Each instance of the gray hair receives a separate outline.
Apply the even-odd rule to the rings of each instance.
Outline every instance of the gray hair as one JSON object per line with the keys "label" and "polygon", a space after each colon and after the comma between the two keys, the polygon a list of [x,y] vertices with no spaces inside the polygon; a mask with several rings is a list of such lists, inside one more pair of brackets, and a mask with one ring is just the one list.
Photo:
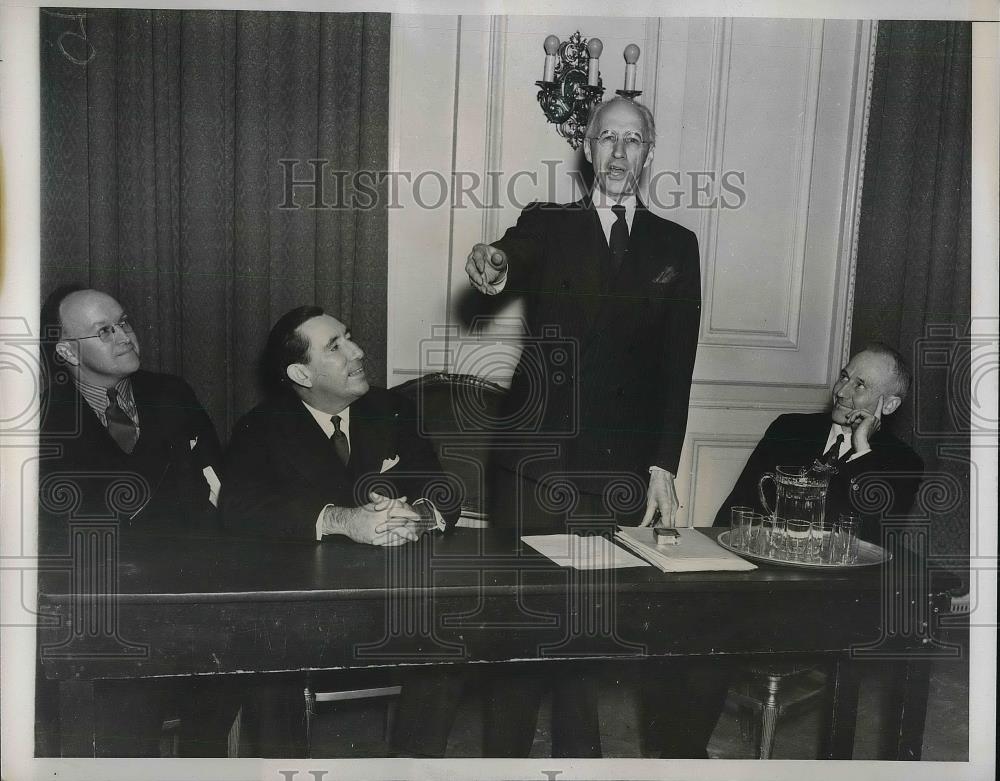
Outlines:
{"label": "gray hair", "polygon": [[862,352],[870,352],[881,356],[887,359],[892,370],[892,377],[886,388],[901,399],[905,398],[911,386],[912,380],[912,374],[903,357],[897,350],[882,342],[874,341],[865,345]]}
{"label": "gray hair", "polygon": [[654,118],[652,113],[648,107],[630,98],[618,95],[606,102],[597,103],[592,107],[587,124],[587,137],[591,139],[590,129],[595,126],[603,110],[612,105],[623,103],[627,104],[638,110],[643,122],[645,140],[651,143],[655,142],[656,131]]}

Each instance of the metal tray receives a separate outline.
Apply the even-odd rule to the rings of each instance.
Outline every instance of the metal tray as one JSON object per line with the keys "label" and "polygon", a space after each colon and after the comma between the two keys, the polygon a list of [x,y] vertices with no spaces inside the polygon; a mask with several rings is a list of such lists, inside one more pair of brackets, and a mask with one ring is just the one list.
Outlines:
{"label": "metal tray", "polygon": [[854,563],[834,563],[812,562],[797,560],[780,559],[736,549],[729,544],[730,531],[722,531],[716,541],[724,548],[741,557],[757,563],[802,569],[832,571],[843,571],[882,564],[892,559],[892,554],[878,545],[860,540],[857,559]]}

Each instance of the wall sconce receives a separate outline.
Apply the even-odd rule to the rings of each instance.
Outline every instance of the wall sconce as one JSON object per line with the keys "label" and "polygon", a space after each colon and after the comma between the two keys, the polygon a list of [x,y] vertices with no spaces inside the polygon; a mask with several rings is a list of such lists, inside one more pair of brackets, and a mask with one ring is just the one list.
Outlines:
{"label": "wall sconce", "polygon": [[[585,39],[578,30],[566,42],[553,35],[548,36],[544,42],[545,60],[542,80],[534,82],[540,88],[537,99],[549,123],[556,124],[558,133],[564,137],[574,150],[579,148],[585,136],[588,116],[594,105],[602,101],[604,90],[599,70],[599,60],[603,50],[603,43],[597,38]],[[640,52],[638,45],[631,44],[623,51],[626,62],[624,90],[617,90],[616,94],[629,98],[637,97],[642,92],[635,89],[637,62]]]}

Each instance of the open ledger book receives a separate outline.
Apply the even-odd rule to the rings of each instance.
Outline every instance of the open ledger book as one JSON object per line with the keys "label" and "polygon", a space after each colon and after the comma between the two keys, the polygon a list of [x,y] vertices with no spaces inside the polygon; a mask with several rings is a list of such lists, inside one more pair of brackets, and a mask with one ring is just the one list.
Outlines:
{"label": "open ledger book", "polygon": [[678,529],[681,541],[674,545],[657,546],[653,530],[649,528],[621,527],[615,534],[617,545],[600,536],[584,536],[572,534],[559,534],[524,536],[522,541],[561,566],[579,569],[612,569],[653,565],[665,572],[716,571],[724,570],[733,571],[754,570],[756,566],[729,552],[693,528]]}

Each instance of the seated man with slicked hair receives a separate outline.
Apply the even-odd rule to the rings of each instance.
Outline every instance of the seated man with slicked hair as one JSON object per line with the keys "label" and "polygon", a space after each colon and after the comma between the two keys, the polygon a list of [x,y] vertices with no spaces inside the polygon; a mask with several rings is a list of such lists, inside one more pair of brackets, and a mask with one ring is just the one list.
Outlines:
{"label": "seated man with slicked hair", "polygon": [[[285,314],[272,326],[263,360],[277,391],[238,422],[225,455],[226,481],[220,497],[224,523],[231,532],[319,544],[395,546],[416,542],[425,532],[452,524],[460,512],[460,493],[445,476],[429,441],[420,434],[415,406],[395,392],[370,386],[365,372],[364,353],[345,325],[317,306],[301,306]],[[443,756],[463,679],[445,667],[421,666],[405,674],[390,745],[392,752],[409,756]],[[288,732],[289,720],[281,714],[303,714],[302,687],[277,684],[260,686],[255,693],[263,712],[278,715],[261,730],[261,756],[297,756],[306,746],[301,716]],[[357,673],[334,674],[336,688],[355,688]],[[439,508],[427,500],[428,495],[444,500]]]}

